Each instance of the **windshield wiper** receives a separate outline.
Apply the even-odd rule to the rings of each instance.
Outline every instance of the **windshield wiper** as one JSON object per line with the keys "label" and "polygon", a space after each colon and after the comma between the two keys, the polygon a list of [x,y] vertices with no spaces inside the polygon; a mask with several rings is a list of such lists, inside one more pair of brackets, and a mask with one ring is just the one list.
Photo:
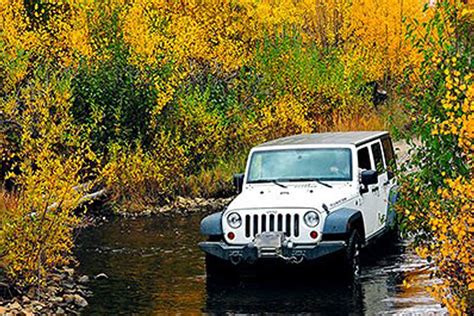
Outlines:
{"label": "windshield wiper", "polygon": [[296,178],[294,179],[289,179],[286,181],[313,181],[318,183],[329,188],[332,188],[333,186],[329,184],[324,182],[317,178]]}
{"label": "windshield wiper", "polygon": [[272,179],[271,182],[283,188],[287,188],[288,187],[279,182],[278,181],[277,179]]}

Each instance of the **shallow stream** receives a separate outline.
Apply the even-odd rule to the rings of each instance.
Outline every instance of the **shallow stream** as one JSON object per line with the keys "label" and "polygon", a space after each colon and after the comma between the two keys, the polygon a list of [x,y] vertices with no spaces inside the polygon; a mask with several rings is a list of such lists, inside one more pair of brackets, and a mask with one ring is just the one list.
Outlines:
{"label": "shallow stream", "polygon": [[[431,281],[425,263],[410,251],[406,242],[399,242],[392,246],[383,241],[364,254],[361,279],[357,282],[350,282],[333,277],[337,272],[325,266],[295,275],[278,273],[263,278],[249,277],[227,282],[211,282],[206,279],[203,254],[196,245],[203,238],[199,234],[199,224],[202,214],[172,215],[131,219],[116,219],[98,226],[85,229],[80,233],[77,244],[76,254],[80,262],[79,273],[93,276],[105,272],[109,279],[90,281],[89,286],[94,293],[84,314],[156,314],[166,312],[220,313],[224,312],[249,313],[274,312],[288,313],[313,312],[325,314],[403,314],[407,315],[418,314],[441,315],[447,312],[430,297],[425,288]],[[407,289],[402,283],[409,275],[413,285]]]}

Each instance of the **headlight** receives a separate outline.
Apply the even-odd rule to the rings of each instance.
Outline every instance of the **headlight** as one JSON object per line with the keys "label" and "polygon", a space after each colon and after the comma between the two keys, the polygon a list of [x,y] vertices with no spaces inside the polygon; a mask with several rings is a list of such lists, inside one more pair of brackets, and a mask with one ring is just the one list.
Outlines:
{"label": "headlight", "polygon": [[230,213],[227,217],[227,222],[230,227],[236,229],[240,227],[242,223],[241,216],[238,214],[234,212],[232,213]]}
{"label": "headlight", "polygon": [[309,227],[316,227],[319,223],[320,219],[318,214],[317,213],[313,211],[308,211],[304,216],[304,220],[305,224]]}

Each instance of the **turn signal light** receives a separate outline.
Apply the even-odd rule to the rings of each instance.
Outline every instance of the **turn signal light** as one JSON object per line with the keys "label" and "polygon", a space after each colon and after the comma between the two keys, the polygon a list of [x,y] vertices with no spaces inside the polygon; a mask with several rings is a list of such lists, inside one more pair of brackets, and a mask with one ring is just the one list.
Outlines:
{"label": "turn signal light", "polygon": [[311,231],[310,234],[310,236],[312,239],[316,239],[318,237],[318,233],[315,231]]}
{"label": "turn signal light", "polygon": [[235,234],[233,232],[229,232],[227,235],[228,239],[233,240],[235,238]]}

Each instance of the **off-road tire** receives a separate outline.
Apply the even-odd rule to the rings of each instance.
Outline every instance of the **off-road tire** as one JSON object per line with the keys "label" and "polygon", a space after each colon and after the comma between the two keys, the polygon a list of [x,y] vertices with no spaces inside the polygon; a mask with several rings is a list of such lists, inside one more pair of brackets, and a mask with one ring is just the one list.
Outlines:
{"label": "off-road tire", "polygon": [[356,278],[360,275],[360,252],[362,243],[359,232],[357,230],[353,230],[350,235],[347,241],[347,246],[344,252],[343,257],[343,269],[345,275],[351,279]]}

